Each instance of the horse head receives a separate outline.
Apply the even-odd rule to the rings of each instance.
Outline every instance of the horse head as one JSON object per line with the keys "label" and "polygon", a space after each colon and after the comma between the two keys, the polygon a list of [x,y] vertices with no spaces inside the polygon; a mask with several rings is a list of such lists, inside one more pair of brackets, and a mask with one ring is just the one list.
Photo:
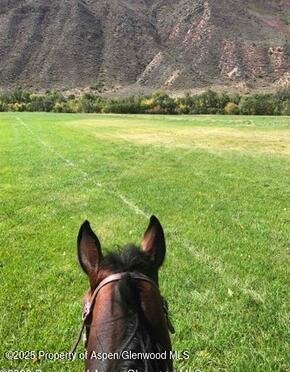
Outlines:
{"label": "horse head", "polygon": [[169,330],[173,331],[168,315],[166,302],[159,292],[158,277],[158,272],[164,260],[166,251],[165,239],[163,229],[158,219],[152,216],[142,242],[140,249],[133,245],[124,246],[122,250],[103,255],[100,242],[87,220],[83,223],[78,234],[77,245],[79,263],[88,277],[90,286],[84,297],[84,319],[82,328],[86,330],[86,340],[85,344],[87,352],[86,371],[114,372],[132,370],[152,372],[172,371],[171,346]]}

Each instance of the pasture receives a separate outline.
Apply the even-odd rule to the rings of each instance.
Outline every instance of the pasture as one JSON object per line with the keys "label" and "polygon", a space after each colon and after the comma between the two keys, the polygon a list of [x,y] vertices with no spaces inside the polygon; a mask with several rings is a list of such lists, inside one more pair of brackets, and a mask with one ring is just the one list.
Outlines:
{"label": "pasture", "polygon": [[290,189],[290,117],[202,116],[162,116],[11,113],[0,114],[0,229],[1,249],[0,266],[1,278],[0,297],[1,337],[0,368],[28,368],[32,371],[81,371],[84,365],[82,360],[67,361],[5,359],[4,352],[10,350],[60,352],[69,350],[78,330],[81,319],[82,297],[88,286],[87,279],[78,265],[76,257],[76,238],[80,224],[87,218],[100,238],[103,249],[107,251],[128,242],[140,243],[151,213],[157,215],[164,227],[167,244],[167,257],[160,273],[160,286],[169,303],[176,334],[172,337],[173,349],[177,351],[189,350],[190,359],[175,361],[175,369],[185,371],[185,367],[198,368],[202,371],[286,371],[289,366],[289,283]]}

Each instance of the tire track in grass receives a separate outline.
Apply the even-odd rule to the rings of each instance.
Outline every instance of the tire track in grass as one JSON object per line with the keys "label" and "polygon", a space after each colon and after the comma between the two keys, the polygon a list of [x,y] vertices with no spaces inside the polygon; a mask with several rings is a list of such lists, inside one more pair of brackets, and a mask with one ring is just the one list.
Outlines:
{"label": "tire track in grass", "polygon": [[76,163],[66,158],[52,147],[51,145],[43,141],[24,121],[24,120],[19,117],[15,116],[19,123],[41,144],[63,161],[69,166],[78,170],[86,179],[90,181],[98,187],[102,189],[106,192],[118,198],[132,210],[138,215],[142,215],[144,217],[148,219],[149,215],[144,211],[140,208],[132,201],[119,192],[115,190],[107,188],[100,182],[95,181],[92,177],[90,177],[88,173],[79,168]]}
{"label": "tire track in grass", "polygon": [[257,291],[253,289],[243,281],[243,282],[235,276],[230,273],[226,268],[225,264],[221,260],[214,258],[202,249],[198,249],[193,245],[191,241],[185,240],[180,240],[179,243],[184,246],[197,261],[204,265],[207,265],[207,267],[221,278],[221,280],[227,288],[230,298],[233,294],[231,288],[235,287],[239,291],[246,295],[250,296],[254,301],[261,304],[265,304],[265,294],[262,295]]}
{"label": "tire track in grass", "polygon": [[[226,269],[223,263],[202,250],[195,248],[190,241],[177,238],[176,233],[168,229],[168,231],[175,233],[171,240],[174,242],[186,248],[193,257],[200,262],[207,265],[208,268],[219,276],[224,284],[230,291],[230,287],[235,287],[245,295],[249,295],[256,300],[264,304],[264,296],[263,296],[248,286],[244,286],[242,282],[238,278],[226,273]],[[69,166],[77,170],[88,180],[109,194],[115,196],[120,200],[138,215],[140,215],[147,219],[151,216],[143,210],[132,201],[119,192],[115,190],[107,188],[100,182],[95,181],[89,174],[78,167],[76,163],[68,159],[61,154],[53,147],[38,136],[22,118],[15,116],[17,120],[38,142],[63,161]]]}

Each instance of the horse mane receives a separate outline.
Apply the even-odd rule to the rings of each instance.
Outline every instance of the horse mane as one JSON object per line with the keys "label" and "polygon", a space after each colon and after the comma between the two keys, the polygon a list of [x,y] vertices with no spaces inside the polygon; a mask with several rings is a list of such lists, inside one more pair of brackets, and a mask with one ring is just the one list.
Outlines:
{"label": "horse mane", "polygon": [[[118,289],[120,296],[118,302],[126,316],[126,330],[123,344],[120,349],[136,353],[156,353],[161,351],[161,346],[154,337],[154,333],[145,317],[141,304],[141,298],[140,293],[141,291],[140,282],[133,279],[129,275],[125,275],[120,281],[118,285]],[[124,247],[116,252],[111,252],[104,257],[101,262],[100,267],[105,269],[109,268],[113,273],[124,272],[138,272],[148,276],[158,284],[157,272],[152,267],[152,262],[149,256],[132,244]],[[144,362],[144,358],[140,360],[118,360],[118,371],[126,372],[131,368],[135,369],[138,368],[138,371],[167,371],[166,360],[149,360]]]}

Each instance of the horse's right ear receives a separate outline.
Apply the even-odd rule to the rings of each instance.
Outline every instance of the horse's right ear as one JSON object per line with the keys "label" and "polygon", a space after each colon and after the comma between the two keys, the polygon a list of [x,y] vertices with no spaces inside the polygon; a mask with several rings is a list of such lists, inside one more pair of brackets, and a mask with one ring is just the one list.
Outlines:
{"label": "horse's right ear", "polygon": [[91,228],[89,222],[85,221],[81,226],[79,232],[77,240],[77,244],[78,256],[79,262],[82,268],[85,272],[88,275],[97,270],[102,256],[101,246],[99,240]]}

